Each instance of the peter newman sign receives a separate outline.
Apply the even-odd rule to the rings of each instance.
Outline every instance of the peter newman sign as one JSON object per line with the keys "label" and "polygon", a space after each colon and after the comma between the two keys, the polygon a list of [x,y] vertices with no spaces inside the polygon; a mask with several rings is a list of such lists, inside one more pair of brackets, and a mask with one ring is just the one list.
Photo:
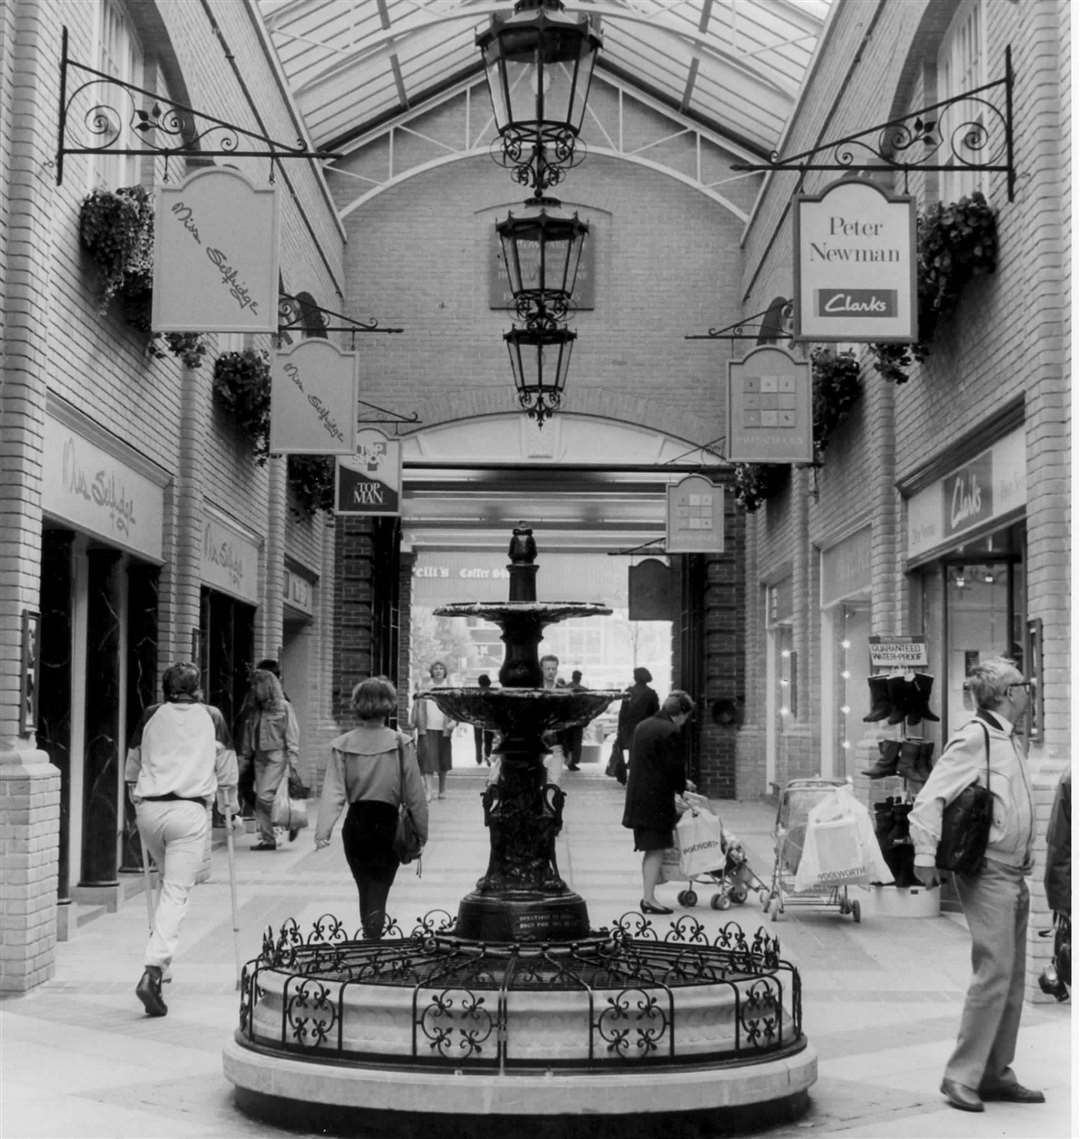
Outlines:
{"label": "peter newman sign", "polygon": [[910,195],[891,196],[867,181],[846,179],[833,184],[819,196],[797,195],[795,217],[795,297],[793,338],[798,341],[913,342],[916,338],[915,205]]}

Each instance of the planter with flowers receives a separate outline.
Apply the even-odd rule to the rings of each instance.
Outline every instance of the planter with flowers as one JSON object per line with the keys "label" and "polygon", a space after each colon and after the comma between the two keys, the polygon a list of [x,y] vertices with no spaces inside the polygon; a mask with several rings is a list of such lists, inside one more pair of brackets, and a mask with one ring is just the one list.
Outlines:
{"label": "planter with flowers", "polygon": [[917,316],[919,341],[914,344],[874,344],[870,346],[875,368],[889,382],[902,383],[908,380],[911,363],[927,359],[938,326],[955,312],[964,290],[972,280],[995,271],[998,252],[996,216],[981,192],[976,191],[970,196],[950,204],[938,203],[917,218]]}

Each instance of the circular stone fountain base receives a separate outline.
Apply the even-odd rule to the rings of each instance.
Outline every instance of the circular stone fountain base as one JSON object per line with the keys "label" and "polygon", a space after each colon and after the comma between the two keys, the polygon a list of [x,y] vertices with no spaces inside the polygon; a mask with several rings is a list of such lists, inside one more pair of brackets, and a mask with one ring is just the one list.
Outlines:
{"label": "circular stone fountain base", "polygon": [[549,898],[525,893],[519,898],[507,890],[497,897],[476,893],[468,894],[460,901],[456,929],[460,936],[478,941],[505,942],[545,940],[577,940],[587,937],[589,930],[589,918],[586,904],[580,896],[568,890]]}
{"label": "circular stone fountain base", "polygon": [[668,1066],[637,1071],[564,1073],[541,1069],[531,1074],[453,1072],[328,1063],[322,1064],[266,1054],[236,1039],[224,1051],[224,1073],[236,1086],[236,1103],[245,1113],[275,1125],[331,1134],[396,1136],[402,1139],[462,1139],[466,1136],[510,1134],[528,1139],[601,1139],[608,1134],[619,1139],[667,1139],[742,1134],[800,1119],[809,1106],[808,1090],[817,1078],[817,1056],[809,1044],[797,1053],[748,1064],[744,1061],[692,1067]]}

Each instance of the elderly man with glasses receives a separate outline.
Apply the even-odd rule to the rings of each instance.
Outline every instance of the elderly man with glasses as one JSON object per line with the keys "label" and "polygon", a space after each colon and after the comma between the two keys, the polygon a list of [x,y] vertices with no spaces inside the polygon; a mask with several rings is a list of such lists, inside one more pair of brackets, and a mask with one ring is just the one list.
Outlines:
{"label": "elderly man with glasses", "polygon": [[976,707],[976,716],[953,735],[916,799],[910,815],[910,830],[915,849],[915,875],[928,887],[938,884],[935,856],[945,807],[976,779],[985,785],[988,765],[993,817],[983,868],[976,874],[954,874],[955,888],[971,933],[973,975],[966,995],[957,1042],[946,1066],[941,1090],[952,1107],[971,1112],[984,1111],[984,1101],[1003,1100],[1016,1103],[1043,1103],[1044,1093],[1021,1086],[1012,1070],[1024,994],[1029,894],[1026,879],[1032,871],[1035,812],[1023,743],[1015,731],[1028,710],[1030,686],[1011,660],[997,657],[979,662],[966,681]]}

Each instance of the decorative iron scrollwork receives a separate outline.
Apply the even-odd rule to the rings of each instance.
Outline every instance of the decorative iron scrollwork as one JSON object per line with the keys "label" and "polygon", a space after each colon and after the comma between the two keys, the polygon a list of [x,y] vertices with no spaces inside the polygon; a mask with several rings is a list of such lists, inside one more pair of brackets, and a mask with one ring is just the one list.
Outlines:
{"label": "decorative iron scrollwork", "polygon": [[665,1010],[656,992],[638,988],[624,990],[609,999],[607,1004],[596,1020],[595,1031],[604,1044],[607,1052],[624,1059],[631,1057],[646,1057],[657,1051],[665,1037],[669,1035],[671,1023],[670,1009]]}
{"label": "decorative iron scrollwork", "polygon": [[306,977],[292,989],[286,984],[284,1009],[288,1035],[293,1042],[303,1047],[314,1048],[322,1045],[339,1020],[339,1013],[336,1005],[331,999],[331,988],[319,981]]}
{"label": "decorative iron scrollwork", "polygon": [[469,990],[447,990],[432,994],[430,1002],[417,1017],[417,1027],[427,1040],[432,1053],[444,1058],[463,1060],[471,1059],[483,1053],[485,1044],[495,1031],[496,1022],[484,998]]}

